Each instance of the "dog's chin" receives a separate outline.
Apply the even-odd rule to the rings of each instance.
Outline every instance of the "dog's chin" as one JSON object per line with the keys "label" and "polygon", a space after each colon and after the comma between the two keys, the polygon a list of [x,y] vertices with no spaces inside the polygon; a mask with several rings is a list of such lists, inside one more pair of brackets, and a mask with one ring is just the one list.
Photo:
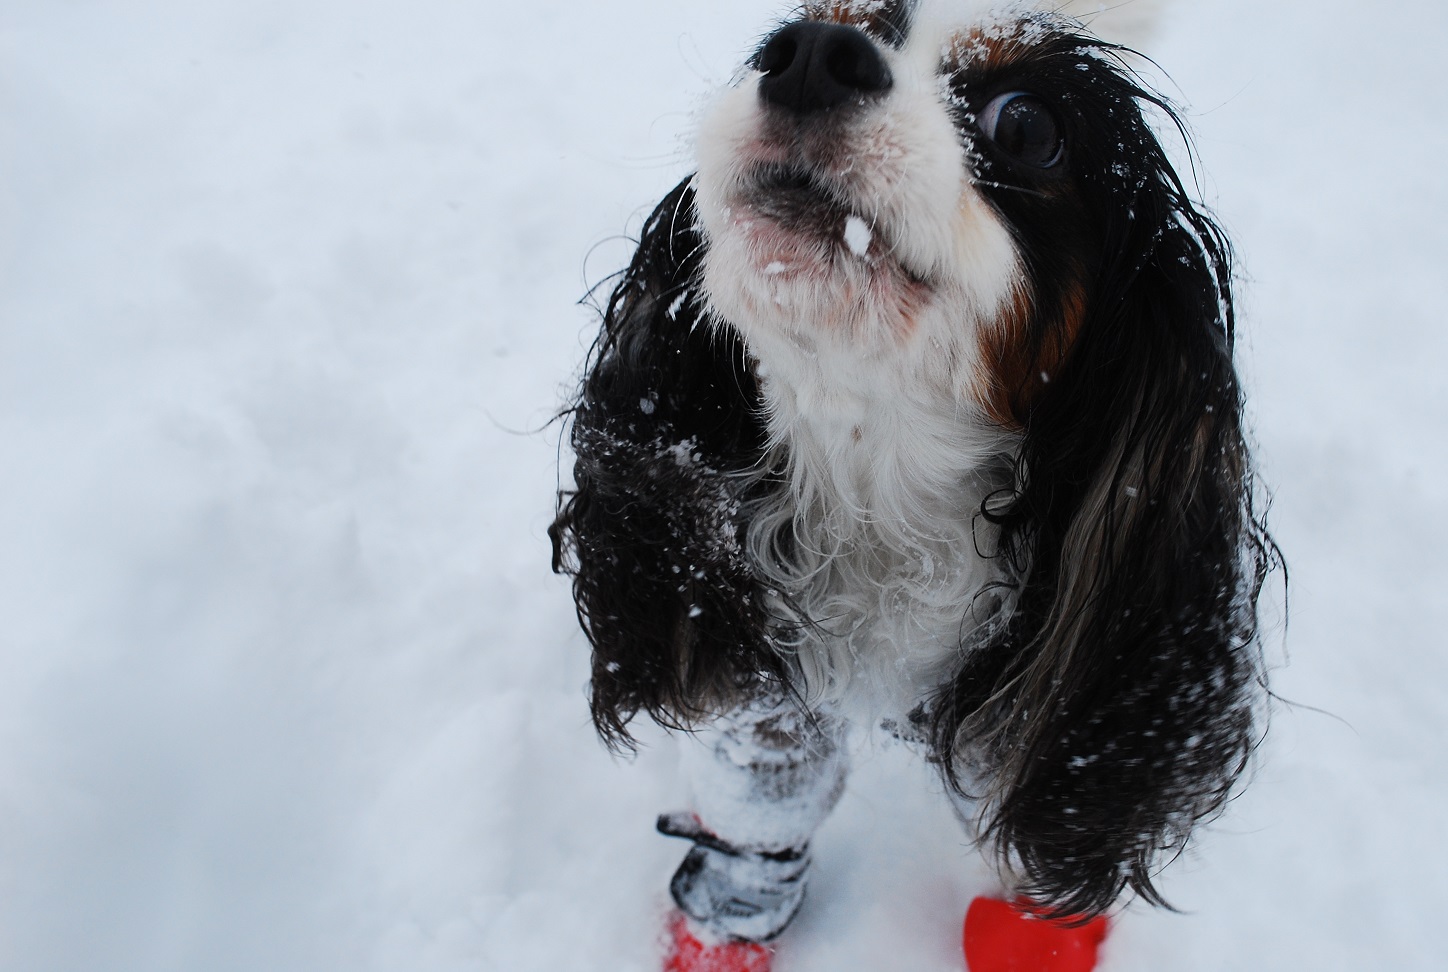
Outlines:
{"label": "dog's chin", "polygon": [[934,291],[929,279],[905,266],[895,255],[888,228],[861,214],[846,193],[803,167],[773,166],[764,168],[725,196],[726,201],[703,219],[709,247],[705,258],[705,286],[714,309],[747,332],[762,327],[806,340],[841,340],[867,348],[908,339]]}
{"label": "dog's chin", "polygon": [[725,229],[712,235],[705,259],[705,284],[712,306],[747,333],[762,328],[821,341],[844,341],[867,349],[906,339],[914,332],[917,319],[934,292],[928,282],[910,273],[891,256],[877,229],[854,214],[813,209],[801,219],[782,218],[776,207],[739,206],[731,211]]}

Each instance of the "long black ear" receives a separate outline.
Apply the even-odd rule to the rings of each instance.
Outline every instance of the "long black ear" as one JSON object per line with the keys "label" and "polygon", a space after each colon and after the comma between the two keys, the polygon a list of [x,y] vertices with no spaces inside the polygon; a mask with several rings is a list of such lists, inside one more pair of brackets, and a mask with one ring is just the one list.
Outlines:
{"label": "long black ear", "polygon": [[1218,227],[1193,207],[1155,138],[1138,118],[1126,137],[1131,171],[1113,187],[1087,187],[1103,260],[1086,281],[1086,314],[1065,365],[1044,385],[1025,418],[1016,492],[1004,509],[981,514],[996,522],[1015,577],[1014,611],[935,701],[932,708],[935,745],[953,786],[983,799],[983,828],[1026,893],[1063,914],[1100,914],[1129,886],[1152,903],[1164,904],[1152,882],[1159,862],[1183,848],[1195,823],[1221,809],[1258,738],[1264,675],[1256,632],[1256,598],[1277,552],[1254,510],[1251,466],[1242,428],[1242,401],[1233,362],[1230,252]]}
{"label": "long black ear", "polygon": [[741,341],[729,328],[708,325],[696,290],[702,249],[690,178],[674,189],[649,217],[633,260],[612,291],[571,417],[575,489],[561,494],[557,517],[551,528],[555,571],[571,574],[579,619],[594,648],[591,691],[592,718],[601,736],[615,748],[632,744],[626,725],[641,710],[667,726],[686,725],[764,679],[785,679],[779,655],[767,647],[765,613],[741,543],[751,501],[767,486],[759,469],[766,442],[759,393]]}

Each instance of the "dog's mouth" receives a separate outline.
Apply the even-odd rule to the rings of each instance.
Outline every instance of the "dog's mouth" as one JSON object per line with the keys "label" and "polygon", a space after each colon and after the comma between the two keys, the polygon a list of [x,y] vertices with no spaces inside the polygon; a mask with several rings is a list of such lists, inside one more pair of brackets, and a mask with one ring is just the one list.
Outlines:
{"label": "dog's mouth", "polygon": [[831,208],[837,205],[842,192],[817,170],[801,164],[767,164],[759,167],[751,181],[756,193],[771,200],[776,200],[782,204],[804,207]]}
{"label": "dog's mouth", "polygon": [[870,244],[874,237],[874,220],[862,215],[852,191],[827,173],[809,165],[790,163],[769,163],[757,166],[743,182],[739,200],[751,218],[762,217],[789,236],[831,245],[837,244],[845,250],[862,259],[872,254]]}
{"label": "dog's mouth", "polygon": [[787,229],[803,232],[828,231],[845,220],[851,213],[847,193],[814,168],[795,164],[767,164],[759,167],[745,183],[744,202],[755,213],[773,219]]}
{"label": "dog's mouth", "polygon": [[902,245],[910,242],[907,222],[892,204],[900,174],[845,138],[816,139],[759,137],[738,140],[725,151],[708,153],[700,172],[701,223],[709,238],[705,275],[712,302],[723,317],[738,323],[770,321],[772,326],[807,344],[822,332],[868,342],[906,340],[941,290],[930,264],[916,265]]}

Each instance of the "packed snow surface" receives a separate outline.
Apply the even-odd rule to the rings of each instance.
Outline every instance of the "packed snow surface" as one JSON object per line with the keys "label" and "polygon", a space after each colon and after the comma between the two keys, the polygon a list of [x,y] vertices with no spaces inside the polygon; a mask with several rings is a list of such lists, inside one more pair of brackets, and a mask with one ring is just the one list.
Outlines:
{"label": "packed snow surface", "polygon": [[[587,658],[564,581],[549,574],[546,530],[559,481],[557,412],[596,327],[582,295],[622,265],[649,206],[687,171],[690,116],[786,7],[771,1],[463,4],[450,0],[79,0],[7,5],[0,19],[0,549],[0,968],[31,972],[309,970],[648,972],[656,967],[666,880],[684,847],[651,833],[655,814],[682,802],[675,744],[654,730],[632,764],[608,757],[586,723]],[[1152,49],[1199,139],[1201,193],[1234,235],[1242,265],[1242,357],[1276,532],[1291,564],[1290,626],[1274,606],[1277,715],[1245,793],[1163,881],[1178,914],[1132,906],[1107,941],[1105,971],[1441,969],[1448,877],[1443,805],[1448,794],[1448,480],[1443,269],[1448,263],[1448,116],[1439,58],[1448,10],[1439,0],[1349,5],[1338,0],[1203,0],[1170,5]],[[778,972],[960,970],[958,926],[971,896],[994,889],[927,769],[904,748],[879,742],[859,753],[850,789],[819,835],[811,897],[780,948]]]}

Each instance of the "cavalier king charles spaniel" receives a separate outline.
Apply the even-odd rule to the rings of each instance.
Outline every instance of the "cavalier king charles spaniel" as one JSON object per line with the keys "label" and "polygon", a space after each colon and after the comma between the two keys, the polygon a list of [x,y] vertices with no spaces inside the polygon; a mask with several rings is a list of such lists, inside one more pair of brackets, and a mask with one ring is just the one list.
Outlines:
{"label": "cavalier king charles spaniel", "polygon": [[844,787],[846,727],[881,724],[925,752],[1012,891],[1037,913],[1083,920],[1103,914],[1128,890],[1158,905],[1157,871],[1228,798],[1260,736],[1265,687],[1255,602],[1277,554],[1258,511],[1234,363],[1230,247],[1219,227],[1190,198],[1152,124],[1183,134],[1173,109],[1134,74],[1123,51],[1057,14],[1016,10],[961,25],[927,0],[814,0],[767,38],[699,120],[695,172],[658,203],[610,297],[570,418],[575,475],[551,530],[555,569],[571,574],[579,618],[593,648],[591,711],[603,739],[627,750],[636,713],[690,732],[695,807],[660,819],[660,830],[695,842],[671,886],[681,910],[719,938],[758,943],[779,934],[800,904],[811,836]]}

